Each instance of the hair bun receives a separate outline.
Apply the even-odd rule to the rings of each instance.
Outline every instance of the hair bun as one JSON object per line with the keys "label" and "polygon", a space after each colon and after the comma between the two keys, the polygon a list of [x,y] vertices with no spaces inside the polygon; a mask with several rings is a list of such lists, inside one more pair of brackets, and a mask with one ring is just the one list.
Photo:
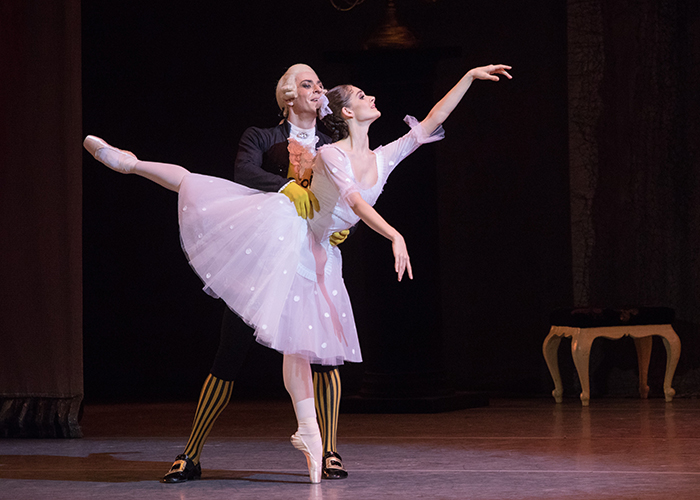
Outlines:
{"label": "hair bun", "polygon": [[347,137],[349,133],[347,122],[341,117],[333,113],[326,116],[321,120],[331,133],[333,142],[336,142]]}
{"label": "hair bun", "polygon": [[328,105],[332,113],[324,117],[322,121],[332,134],[332,140],[335,142],[344,139],[349,135],[349,131],[347,122],[342,115],[342,108],[348,106],[352,95],[352,86],[348,85],[339,85],[327,92],[326,96],[328,100]]}

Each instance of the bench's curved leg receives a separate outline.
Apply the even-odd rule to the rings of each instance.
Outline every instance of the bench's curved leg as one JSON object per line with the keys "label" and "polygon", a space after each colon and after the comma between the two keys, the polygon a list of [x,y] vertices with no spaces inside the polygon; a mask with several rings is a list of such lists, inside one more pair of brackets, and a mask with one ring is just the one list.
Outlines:
{"label": "bench's curved leg", "polygon": [[582,389],[580,397],[583,406],[588,406],[590,398],[589,365],[591,345],[594,339],[593,335],[588,335],[585,330],[579,329],[572,337],[572,343],[571,347],[573,360],[577,370]]}
{"label": "bench's curved leg", "polygon": [[645,336],[647,337],[633,338],[635,345],[638,359],[639,381],[639,391],[641,399],[647,399],[649,394],[648,377],[648,370],[650,361],[652,346],[652,336]]}
{"label": "bench's curved leg", "polygon": [[563,386],[558,365],[558,350],[562,336],[556,331],[555,327],[552,327],[549,334],[544,341],[542,349],[545,360],[553,380],[555,386],[552,394],[555,399],[556,403],[562,403],[563,399]]}
{"label": "bench's curved leg", "polygon": [[672,381],[678,362],[680,355],[681,345],[679,337],[669,324],[662,336],[661,334],[667,353],[667,362],[663,389],[664,387],[665,401],[670,403],[675,395],[675,390],[671,387]]}

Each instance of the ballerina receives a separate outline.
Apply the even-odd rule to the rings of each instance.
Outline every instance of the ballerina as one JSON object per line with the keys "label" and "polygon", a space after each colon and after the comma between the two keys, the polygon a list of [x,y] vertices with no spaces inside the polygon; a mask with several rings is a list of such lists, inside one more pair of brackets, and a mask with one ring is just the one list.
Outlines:
{"label": "ballerina", "polygon": [[284,353],[283,376],[297,415],[298,430],[292,437],[292,444],[306,455],[311,482],[320,482],[322,445],[316,420],[307,416],[313,409],[313,388],[310,364],[335,365],[362,360],[350,301],[343,282],[340,250],[328,240],[332,233],[350,228],[360,220],[391,241],[398,281],[406,274],[412,279],[410,259],[403,236],[379,215],[373,207],[389,175],[402,160],[421,145],[441,139],[443,135],[442,124],[461,100],[475,79],[498,81],[501,74],[511,79],[508,65],[491,65],[470,69],[421,122],[409,116],[405,119],[412,129],[401,138],[385,146],[369,150],[368,128],[381,115],[373,98],[351,84],[336,87],[327,93],[331,112],[324,120],[338,142],[319,148],[311,190],[320,203],[313,218],[301,219],[287,197],[279,193],[264,193],[223,179],[191,173],[182,166],[138,160],[133,154],[120,150],[93,136],[88,136],[83,143],[94,157],[116,171],[137,174],[179,193],[178,208],[182,246],[192,267],[202,280],[206,292],[225,301],[229,307],[254,328],[257,342]]}
{"label": "ballerina", "polygon": [[[317,122],[318,116],[329,112],[324,103],[326,90],[316,72],[306,64],[294,64],[288,68],[278,81],[275,92],[277,103],[285,119],[274,127],[268,128],[251,127],[245,130],[241,138],[233,168],[233,181],[261,191],[283,193],[291,200],[301,218],[312,217],[318,202],[309,189],[311,173],[307,166],[312,163],[317,147],[332,142],[331,138],[320,131]],[[201,455],[209,434],[219,416],[230,402],[233,386],[246,360],[249,349],[255,338],[253,330],[228,308],[224,308],[219,345],[212,367],[202,387],[189,438],[184,448],[163,478],[163,483],[180,483],[199,478],[202,474]],[[314,401],[324,447],[322,479],[345,479],[348,475],[337,449],[337,434],[342,386],[339,367],[311,364],[315,396]],[[331,235],[331,244],[338,245],[345,239],[350,231],[341,231]],[[183,379],[191,375],[184,366],[178,376]]]}

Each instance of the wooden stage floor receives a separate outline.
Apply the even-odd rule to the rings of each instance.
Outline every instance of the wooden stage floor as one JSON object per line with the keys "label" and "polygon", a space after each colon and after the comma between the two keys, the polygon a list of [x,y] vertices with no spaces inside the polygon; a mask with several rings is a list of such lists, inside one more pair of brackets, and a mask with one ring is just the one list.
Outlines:
{"label": "wooden stage floor", "polygon": [[556,406],[552,399],[492,399],[489,407],[434,414],[340,414],[339,450],[350,473],[349,478],[309,485],[303,455],[291,447],[287,438],[295,431],[292,407],[288,401],[235,401],[235,397],[216,425],[202,454],[203,479],[183,484],[163,484],[158,482],[186,442],[195,404],[127,404],[86,406],[81,424],[86,437],[72,440],[0,439],[0,499],[176,499],[181,500],[288,499],[315,500],[374,499],[565,500],[588,499],[652,499],[695,500],[700,498],[700,399],[677,399],[668,405],[662,400],[594,399],[586,409],[574,398]]}

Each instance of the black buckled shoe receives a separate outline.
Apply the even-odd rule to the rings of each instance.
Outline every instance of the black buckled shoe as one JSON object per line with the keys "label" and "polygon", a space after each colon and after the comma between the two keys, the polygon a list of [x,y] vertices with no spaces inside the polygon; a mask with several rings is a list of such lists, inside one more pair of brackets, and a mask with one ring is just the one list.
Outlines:
{"label": "black buckled shoe", "polygon": [[323,479],[343,479],[348,477],[348,472],[344,469],[340,455],[335,452],[325,452],[323,459],[323,464],[322,475]]}
{"label": "black buckled shoe", "polygon": [[201,464],[195,465],[193,461],[186,454],[182,454],[177,456],[175,461],[167,474],[163,478],[161,482],[166,483],[176,483],[185,482],[191,480],[200,479],[202,474],[201,468]]}

